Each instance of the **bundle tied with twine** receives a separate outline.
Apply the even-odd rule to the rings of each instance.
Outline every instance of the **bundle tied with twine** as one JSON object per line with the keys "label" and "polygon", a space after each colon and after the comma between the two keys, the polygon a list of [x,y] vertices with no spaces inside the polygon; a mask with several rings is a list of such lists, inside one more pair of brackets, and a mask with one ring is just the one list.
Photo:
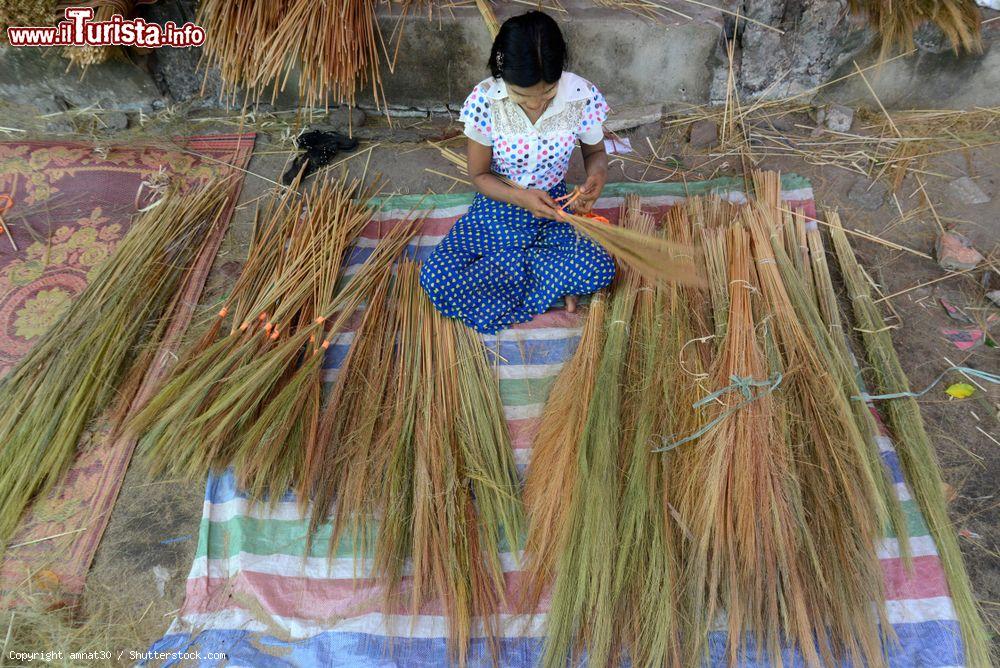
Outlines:
{"label": "bundle tied with twine", "polygon": [[117,423],[133,396],[120,388],[135,386],[146,370],[176,308],[181,288],[213,229],[222,223],[232,183],[225,178],[186,193],[173,186],[158,203],[145,209],[84,291],[12,371],[0,381],[0,401],[5,408],[0,418],[0,545],[8,540],[32,498],[51,489],[70,466],[85,430],[105,409],[116,408],[109,429],[117,431]]}
{"label": "bundle tied with twine", "polygon": [[[934,448],[926,431],[918,403],[913,396],[904,396],[911,391],[909,382],[894,348],[890,332],[876,304],[836,212],[827,212],[827,218],[841,273],[846,284],[856,323],[862,339],[875,390],[878,394],[903,395],[880,402],[879,407],[885,412],[904,476],[915,497],[937,547],[960,625],[967,665],[986,666],[992,663],[990,636],[981,616],[963,560],[955,529],[949,518],[941,473]],[[866,402],[858,400],[858,404],[864,407]]]}
{"label": "bundle tied with twine", "polygon": [[318,449],[307,453],[307,472],[302,498],[313,500],[310,536],[314,535],[332,511],[333,527],[330,550],[339,551],[344,537],[358,559],[371,559],[371,576],[384,588],[383,605],[391,612],[408,603],[409,614],[417,615],[431,601],[441,605],[447,618],[451,659],[464,666],[476,621],[495,661],[499,656],[497,614],[506,607],[507,593],[499,552],[516,549],[523,525],[516,470],[494,370],[489,367],[481,341],[472,330],[437,313],[418,284],[420,264],[403,259],[396,272],[384,271],[367,306],[322,418]]}

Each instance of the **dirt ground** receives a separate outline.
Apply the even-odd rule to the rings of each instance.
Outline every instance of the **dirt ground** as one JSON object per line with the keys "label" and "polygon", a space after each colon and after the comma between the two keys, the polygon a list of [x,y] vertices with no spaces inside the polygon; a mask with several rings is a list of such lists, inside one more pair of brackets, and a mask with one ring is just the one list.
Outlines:
{"label": "dirt ground", "polygon": [[[93,584],[120,590],[151,641],[163,634],[182,604],[186,577],[197,545],[204,490],[201,481],[149,480],[136,460],[130,470],[92,570]],[[995,634],[1000,622],[1000,499],[997,495],[1000,465],[996,447],[1000,446],[1000,390],[988,388],[963,401],[950,400],[939,386],[920,400],[927,424],[938,451],[945,479],[955,494],[951,509],[976,592]],[[943,297],[980,321],[999,310],[986,304],[982,270],[902,293],[890,299],[894,342],[915,389],[924,387],[951,363],[1000,372],[1000,354],[985,344],[964,353],[944,338],[941,329],[962,327],[948,317],[938,300]],[[864,176],[830,165],[813,165],[797,157],[763,157],[758,166],[804,175],[812,181],[818,207],[838,209],[846,225],[932,255],[938,222],[924,203],[915,177],[908,175],[896,192],[875,203],[859,195],[871,182]],[[369,120],[370,136],[343,166],[355,173],[383,174],[386,192],[413,193],[472,190],[425,138],[441,139],[458,133],[458,124],[447,120],[399,119],[393,132],[379,119]],[[1000,261],[1000,146],[939,155],[922,183],[942,223],[967,235],[981,252]],[[749,164],[737,155],[722,155],[714,148],[695,149],[687,142],[684,128],[658,122],[622,133],[630,138],[637,157],[647,161],[653,146],[662,159],[653,168],[613,158],[610,180],[691,180],[741,172]],[[292,131],[285,119],[262,128],[234,223],[210,278],[206,303],[225,292],[246,252],[255,201],[279,178],[290,155]],[[936,262],[863,240],[854,240],[860,260],[887,296],[945,275]],[[220,120],[193,125],[176,115],[127,134],[132,137],[168,137],[180,131],[235,131],[236,123]],[[988,204],[968,205],[952,199],[947,187],[949,178],[970,175],[993,200]],[[568,181],[581,182],[582,169],[577,155]],[[1000,271],[988,272],[991,290],[1000,288]],[[814,123],[803,114],[791,119],[806,126]]]}

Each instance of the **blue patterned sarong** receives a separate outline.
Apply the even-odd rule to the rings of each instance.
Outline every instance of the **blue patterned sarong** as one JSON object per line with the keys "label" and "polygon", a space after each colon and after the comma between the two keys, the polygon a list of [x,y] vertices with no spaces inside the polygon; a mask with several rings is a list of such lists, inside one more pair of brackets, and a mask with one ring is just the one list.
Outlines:
{"label": "blue patterned sarong", "polygon": [[[467,214],[459,219],[426,261],[419,280],[436,308],[445,316],[457,318],[481,333],[492,334],[513,324],[529,321],[536,315],[545,312],[562,296],[590,294],[610,284],[615,272],[613,260],[605,250],[588,238],[577,233],[569,223],[539,219],[523,208],[477,195]],[[566,183],[559,183],[548,192],[554,199],[566,193]]]}

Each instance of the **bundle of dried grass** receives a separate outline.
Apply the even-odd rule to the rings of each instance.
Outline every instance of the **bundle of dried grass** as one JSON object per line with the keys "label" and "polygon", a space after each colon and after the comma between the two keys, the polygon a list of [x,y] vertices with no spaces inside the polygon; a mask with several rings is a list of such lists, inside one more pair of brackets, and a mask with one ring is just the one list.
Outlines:
{"label": "bundle of dried grass", "polygon": [[881,58],[885,58],[895,49],[910,50],[914,48],[914,32],[927,21],[936,25],[949,40],[956,55],[961,50],[975,52],[981,50],[981,14],[975,0],[897,0],[889,4],[881,0],[850,0],[849,4],[852,11],[865,13],[881,37]]}
{"label": "bundle of dried grass", "polygon": [[595,391],[597,365],[604,340],[607,303],[606,293],[598,292],[592,299],[587,310],[582,336],[573,356],[564,366],[552,387],[545,405],[538,433],[535,437],[524,492],[525,505],[528,516],[528,531],[525,550],[528,559],[525,568],[524,589],[526,609],[537,609],[544,590],[555,573],[555,561],[565,542],[566,516],[573,503],[574,486],[569,483],[577,477],[579,437],[585,427],[588,409]]}
{"label": "bundle of dried grass", "polygon": [[[70,46],[64,50],[64,55],[71,63],[85,70],[89,66],[105,62],[120,51],[119,47],[110,45],[94,46]],[[109,22],[114,14],[128,18],[134,9],[134,0],[90,0],[90,2],[70,2],[69,6],[89,6],[95,9],[93,22]]]}
{"label": "bundle of dried grass", "polygon": [[[638,272],[625,267],[619,275],[607,307],[600,295],[592,305],[581,345],[552,390],[529,471],[526,492],[529,511],[527,598],[530,605],[536,603],[549,580],[554,577],[542,665],[564,665],[567,657],[586,654],[588,661],[601,666],[618,660],[626,654],[643,665],[662,665],[676,653],[671,587],[675,577],[673,537],[666,514],[663,458],[650,452],[653,434],[663,430],[668,416],[667,369],[676,368],[664,356],[677,348],[665,345],[665,286],[644,280]],[[623,228],[653,238],[653,220],[640,211],[637,198],[629,197],[622,212]]]}
{"label": "bundle of dried grass", "polygon": [[[198,23],[206,29],[206,41],[203,47],[203,63],[206,67],[206,79],[211,68],[218,68],[224,86],[223,93],[233,104],[241,86],[256,86],[255,81],[263,67],[264,45],[271,37],[288,9],[290,0],[272,0],[264,3],[253,0],[204,0],[199,8]],[[262,90],[254,90],[258,98]],[[290,63],[281,63],[290,67]]]}
{"label": "bundle of dried grass", "polygon": [[[943,482],[934,449],[926,432],[918,403],[913,397],[903,396],[882,402],[890,428],[895,437],[896,450],[906,479],[915,496],[938,549],[960,625],[967,664],[977,666],[991,665],[990,638],[979,611],[964,564],[955,529],[948,516]],[[828,212],[827,216],[841,272],[846,283],[858,329],[861,333],[873,377],[875,391],[880,394],[910,393],[910,385],[893,346],[890,332],[872,298],[870,290],[836,213]]]}
{"label": "bundle of dried grass", "polygon": [[205,470],[234,466],[237,478],[255,500],[270,492],[282,493],[300,482],[306,453],[318,437],[319,403],[323,353],[359,306],[368,299],[376,282],[397,257],[417,227],[415,219],[398,226],[382,240],[360,270],[342,289],[343,261],[352,241],[370,219],[369,194],[356,182],[335,182],[318,181],[304,198],[290,192],[271,206],[237,285],[219,315],[219,322],[233,312],[231,331],[218,336],[218,325],[183,357],[171,379],[143,411],[130,420],[129,429],[136,434],[145,434],[143,442],[155,472],[167,471],[181,476],[201,476]]}
{"label": "bundle of dried grass", "polygon": [[700,656],[717,613],[724,608],[728,616],[729,662],[735,665],[750,639],[770,657],[780,657],[783,636],[803,644],[802,652],[811,665],[820,665],[812,637],[817,626],[809,614],[810,553],[816,550],[804,540],[805,511],[795,488],[795,457],[786,440],[787,416],[782,399],[764,386],[776,373],[759,336],[751,297],[756,291],[749,235],[744,227],[736,224],[727,231],[729,309],[726,336],[710,374],[715,388],[730,388],[737,378],[745,381],[738,391],[721,391],[707,412],[717,424],[686,452],[683,478],[679,479],[678,510],[690,535],[683,579],[692,628],[685,656]]}
{"label": "bundle of dried grass", "polygon": [[611,225],[594,218],[569,213],[565,213],[562,219],[571,224],[578,231],[594,240],[619,261],[650,280],[672,282],[701,288],[706,285],[704,273],[696,258],[695,249],[689,244],[681,244],[669,241],[661,237],[622,225]]}
{"label": "bundle of dried grass", "polygon": [[[372,575],[384,586],[386,607],[393,611],[407,597],[411,614],[417,614],[432,600],[441,604],[449,620],[449,646],[455,661],[464,666],[475,620],[479,621],[496,658],[497,614],[505,605],[505,585],[499,554],[502,549],[513,549],[520,539],[523,524],[516,469],[504,419],[497,378],[487,364],[482,343],[471,330],[437,313],[419,286],[419,263],[403,260],[395,276],[384,274],[367,308],[324,415],[317,450],[308,454],[311,477],[306,492],[313,495],[313,531],[323,522],[336,500],[332,549],[344,535],[349,538],[358,557],[372,557]],[[403,575],[409,562],[412,579],[404,586]]]}
{"label": "bundle of dried grass", "polygon": [[332,103],[355,105],[357,92],[369,84],[374,92],[376,106],[383,101],[379,63],[379,36],[375,13],[376,0],[343,0],[336,2],[318,2],[314,0],[278,0],[271,2],[259,2],[255,0],[207,0],[198,14],[207,33],[205,49],[207,63],[218,67],[225,85],[225,93],[234,101],[240,87],[246,87],[249,97],[256,101],[270,88],[272,103],[295,73],[301,106],[307,108],[324,107]]}
{"label": "bundle of dried grass", "polygon": [[[889,521],[886,479],[873,440],[867,441],[858,428],[853,406],[838,374],[833,344],[818,346],[810,320],[818,320],[818,315],[792,265],[779,244],[776,210],[750,205],[743,214],[751,234],[764,312],[771,320],[774,340],[780,353],[783,384],[790,419],[785,425],[788,450],[801,464],[793,470],[797,496],[805,514],[797,518],[796,529],[802,532],[801,564],[813,567],[802,589],[805,617],[798,621],[810,623],[789,634],[807,657],[818,641],[823,666],[845,660],[864,665],[880,665],[886,662],[879,627],[890,628],[880,605],[878,617],[872,613],[873,604],[882,602],[883,581],[875,547]],[[768,642],[779,642],[778,627],[772,625],[767,634]],[[824,584],[815,588],[816,578]],[[828,595],[827,587],[837,595]],[[850,391],[857,389],[852,381]]]}
{"label": "bundle of dried grass", "polygon": [[34,495],[43,494],[57,482],[73,460],[79,439],[92,420],[118,400],[117,388],[124,379],[140,375],[144,370],[135,368],[138,361],[147,363],[163,335],[171,313],[176,307],[180,288],[210,231],[221,222],[231,183],[222,179],[185,195],[174,189],[140,216],[108,261],[55,325],[0,383],[0,400],[5,407],[0,424],[0,545],[8,539]]}

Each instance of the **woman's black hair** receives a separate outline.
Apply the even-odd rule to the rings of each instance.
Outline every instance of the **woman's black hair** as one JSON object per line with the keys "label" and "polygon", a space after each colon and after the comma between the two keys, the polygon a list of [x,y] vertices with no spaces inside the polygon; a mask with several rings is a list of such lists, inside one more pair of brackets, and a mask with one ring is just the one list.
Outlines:
{"label": "woman's black hair", "polygon": [[488,65],[493,76],[516,86],[529,87],[541,82],[554,83],[560,79],[567,59],[567,48],[559,26],[553,18],[540,11],[532,11],[510,18],[503,23],[493,43]]}

